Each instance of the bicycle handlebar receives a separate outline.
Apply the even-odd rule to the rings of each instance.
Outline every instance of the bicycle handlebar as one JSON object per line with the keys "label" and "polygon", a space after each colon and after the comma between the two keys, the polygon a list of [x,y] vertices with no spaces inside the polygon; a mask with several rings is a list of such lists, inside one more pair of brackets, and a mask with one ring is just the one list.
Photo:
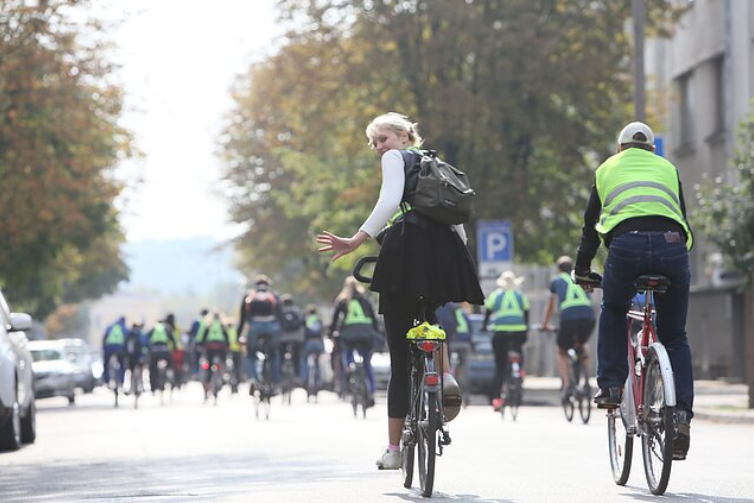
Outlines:
{"label": "bicycle handlebar", "polygon": [[364,266],[372,263],[376,263],[378,258],[377,256],[366,256],[361,258],[360,258],[354,267],[353,271],[353,275],[358,281],[366,284],[370,284],[372,279],[371,277],[364,276],[361,272]]}

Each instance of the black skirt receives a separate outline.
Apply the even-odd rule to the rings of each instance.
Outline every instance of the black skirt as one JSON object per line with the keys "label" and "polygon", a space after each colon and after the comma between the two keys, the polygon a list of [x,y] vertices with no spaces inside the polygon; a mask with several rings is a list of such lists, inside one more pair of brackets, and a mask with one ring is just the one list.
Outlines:
{"label": "black skirt", "polygon": [[390,296],[395,295],[412,298],[423,298],[439,305],[449,302],[466,302],[479,305],[484,304],[484,297],[473,260],[466,246],[460,237],[449,225],[432,220],[412,211],[385,231],[378,260],[375,266],[370,289],[383,295]]}

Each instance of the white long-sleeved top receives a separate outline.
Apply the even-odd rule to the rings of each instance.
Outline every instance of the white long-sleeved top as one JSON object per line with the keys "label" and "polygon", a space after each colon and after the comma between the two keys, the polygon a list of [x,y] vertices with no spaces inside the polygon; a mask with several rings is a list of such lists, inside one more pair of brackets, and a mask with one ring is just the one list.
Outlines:
{"label": "white long-sleeved top", "polygon": [[[382,178],[382,183],[378,200],[369,216],[360,229],[371,237],[375,236],[387,223],[390,218],[398,211],[403,194],[405,182],[404,160],[399,150],[389,150],[381,158]],[[467,237],[462,224],[452,226],[466,245]]]}

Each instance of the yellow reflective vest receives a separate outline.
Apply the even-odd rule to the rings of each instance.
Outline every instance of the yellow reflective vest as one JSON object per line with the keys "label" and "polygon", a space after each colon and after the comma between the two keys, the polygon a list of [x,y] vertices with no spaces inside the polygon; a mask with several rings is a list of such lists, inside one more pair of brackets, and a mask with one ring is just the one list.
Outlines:
{"label": "yellow reflective vest", "polygon": [[693,238],[682,212],[680,202],[680,185],[676,168],[668,161],[652,152],[637,148],[629,148],[609,158],[596,170],[596,187],[602,206],[600,217],[595,228],[602,239],[621,222],[633,218],[659,216],[673,220],[682,226],[686,233],[687,239],[686,244],[688,249],[692,248]]}

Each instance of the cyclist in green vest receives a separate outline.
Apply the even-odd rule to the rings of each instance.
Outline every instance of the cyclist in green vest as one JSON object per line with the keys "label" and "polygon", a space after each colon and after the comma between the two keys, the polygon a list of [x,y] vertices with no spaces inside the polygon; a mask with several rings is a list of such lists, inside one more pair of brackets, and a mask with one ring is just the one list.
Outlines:
{"label": "cyclist in green vest", "polygon": [[302,380],[308,375],[308,356],[313,354],[315,366],[315,385],[318,389],[321,385],[321,373],[319,363],[320,356],[324,353],[323,324],[315,305],[307,305],[305,312],[305,341],[300,363]]}
{"label": "cyclist in green vest", "polygon": [[490,402],[495,410],[499,410],[503,403],[503,399],[500,394],[503,385],[507,379],[509,361],[508,354],[511,349],[521,353],[521,367],[524,367],[522,347],[527,340],[530,307],[529,300],[520,288],[524,278],[517,277],[512,271],[504,271],[497,280],[499,288],[491,293],[485,303],[486,312],[482,330],[487,331],[489,326],[494,333],[492,342],[496,366],[495,375],[490,395]]}
{"label": "cyclist in green vest", "polygon": [[569,388],[569,373],[567,353],[570,348],[581,349],[584,368],[589,368],[589,358],[586,344],[594,330],[596,319],[591,299],[581,286],[571,280],[571,274],[573,267],[573,260],[567,256],[561,256],[556,262],[559,273],[550,283],[550,296],[543,319],[542,326],[544,330],[554,331],[549,324],[556,306],[559,312],[559,323],[557,334],[558,356],[558,368],[562,382],[562,388],[563,392]]}
{"label": "cyclist in green vest", "polygon": [[345,280],[343,289],[336,298],[330,332],[337,341],[341,357],[339,377],[341,386],[345,386],[345,371],[353,362],[353,352],[356,351],[362,358],[368,381],[369,404],[374,405],[375,382],[371,362],[371,357],[374,345],[379,336],[377,320],[373,307],[366,297],[364,288],[353,277],[349,277]]}
{"label": "cyclist in green vest", "polygon": [[212,363],[217,360],[220,368],[218,371],[224,372],[225,361],[230,343],[230,339],[224,325],[219,313],[214,312],[210,321],[202,327],[197,335],[196,342],[199,348],[201,348],[205,362],[201,365],[204,377],[205,395],[205,400],[208,396],[209,387],[212,377]]}
{"label": "cyclist in green vest", "polygon": [[120,316],[117,320],[106,328],[103,337],[103,380],[107,381],[109,378],[109,360],[114,355],[116,356],[120,365],[120,371],[117,377],[120,383],[123,385],[126,367],[125,363],[126,343],[126,335],[128,331],[125,324],[125,316]]}
{"label": "cyclist in green vest", "polygon": [[161,360],[167,362],[168,368],[172,368],[173,364],[172,351],[176,346],[175,335],[173,331],[173,326],[166,321],[162,320],[157,322],[152,329],[148,332],[146,336],[149,359],[149,374],[150,388],[153,394],[159,389],[164,389],[165,382],[158,382],[158,365]]}
{"label": "cyclist in green vest", "polygon": [[[573,275],[576,281],[601,280],[603,289],[602,312],[599,320],[597,381],[600,389],[594,399],[600,408],[614,408],[620,404],[623,386],[628,375],[626,332],[626,315],[635,292],[633,281],[642,274],[657,274],[669,278],[671,285],[665,293],[655,297],[657,335],[667,350],[672,365],[676,390],[676,427],[673,450],[674,459],[685,459],[690,443],[690,421],[693,416],[693,381],[691,355],[685,328],[689,297],[690,271],[688,252],[693,245],[693,236],[687,221],[682,188],[677,169],[668,161],[654,154],[654,133],[646,124],[635,122],[626,126],[618,135],[618,153],[605,161],[596,171],[596,179],[584,217],[584,226]],[[589,269],[601,241],[608,249],[604,278]]]}

